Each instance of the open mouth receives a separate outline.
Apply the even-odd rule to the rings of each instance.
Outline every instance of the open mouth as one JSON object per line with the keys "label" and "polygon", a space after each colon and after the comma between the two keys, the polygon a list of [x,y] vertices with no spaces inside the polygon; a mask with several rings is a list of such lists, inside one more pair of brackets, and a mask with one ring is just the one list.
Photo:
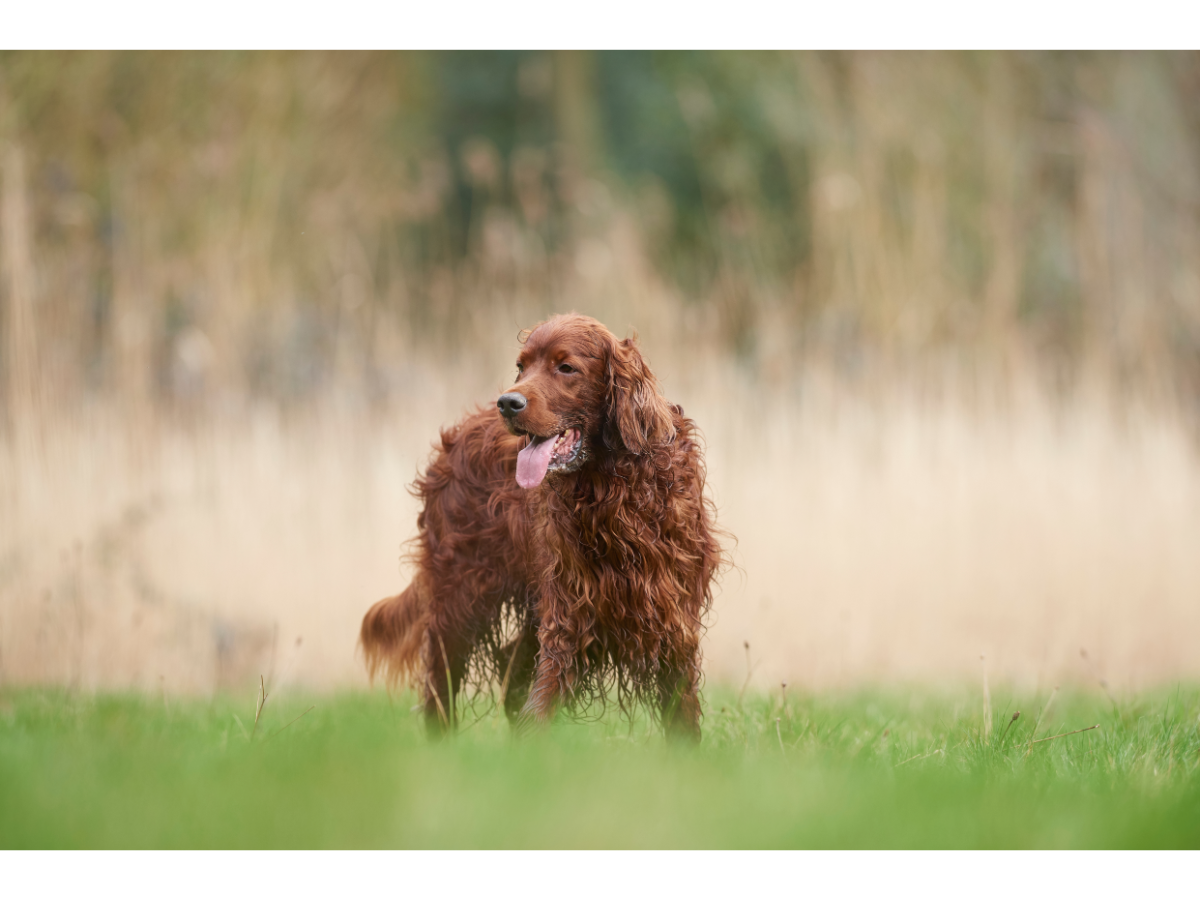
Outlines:
{"label": "open mouth", "polygon": [[569,471],[573,464],[578,460],[582,443],[579,430],[572,428],[554,436],[542,437],[532,436],[529,444],[518,453],[516,475],[517,482],[522,488],[529,489],[538,486],[550,471]]}

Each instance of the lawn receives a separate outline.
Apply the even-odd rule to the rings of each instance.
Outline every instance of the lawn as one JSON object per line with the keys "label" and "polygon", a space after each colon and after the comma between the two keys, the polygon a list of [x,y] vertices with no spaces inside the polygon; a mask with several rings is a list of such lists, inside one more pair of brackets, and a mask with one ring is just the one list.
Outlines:
{"label": "lawn", "polygon": [[[409,695],[355,693],[269,698],[256,728],[254,699],[228,696],[203,700],[10,688],[0,691],[0,848],[1200,848],[1200,690],[1189,686],[1130,697],[1065,691],[1042,696],[994,691],[990,731],[985,728],[981,699],[969,692],[894,689],[842,694],[746,696],[718,688],[709,690],[704,742],[698,747],[669,746],[642,721],[558,722],[549,732],[518,743],[483,705],[457,738],[428,742]],[[1099,728],[1054,738],[1098,723]]]}

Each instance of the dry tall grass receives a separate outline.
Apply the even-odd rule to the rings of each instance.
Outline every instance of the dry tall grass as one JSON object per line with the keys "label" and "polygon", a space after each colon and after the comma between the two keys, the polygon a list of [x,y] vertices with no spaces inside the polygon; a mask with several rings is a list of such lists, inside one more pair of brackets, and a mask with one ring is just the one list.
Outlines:
{"label": "dry tall grass", "polygon": [[[1103,677],[1117,687],[1200,675],[1200,653],[1193,638],[1200,623],[1200,473],[1187,434],[1163,414],[1129,410],[1120,421],[1100,399],[1057,410],[1035,391],[1012,398],[1003,412],[947,400],[921,401],[912,389],[891,389],[870,400],[811,377],[799,400],[736,384],[736,369],[715,366],[682,375],[661,351],[664,382],[706,429],[713,491],[725,526],[737,536],[738,567],[722,584],[707,645],[709,678],[739,683],[745,671],[742,642],[750,641],[757,684],[833,685],[978,677],[980,654],[986,654],[993,679],[1046,684]],[[434,434],[471,397],[485,401],[497,383],[451,375],[432,367],[410,406],[378,418],[322,407],[293,422],[261,409],[234,425],[132,432],[119,414],[108,409],[52,422],[40,462],[20,464],[8,448],[1,465],[5,544],[0,575],[0,676],[6,681],[198,691],[250,683],[259,672],[317,687],[364,683],[354,648],[358,623],[369,602],[403,586],[399,544],[413,533],[416,510],[405,489]],[[652,359],[666,336],[646,336]]]}

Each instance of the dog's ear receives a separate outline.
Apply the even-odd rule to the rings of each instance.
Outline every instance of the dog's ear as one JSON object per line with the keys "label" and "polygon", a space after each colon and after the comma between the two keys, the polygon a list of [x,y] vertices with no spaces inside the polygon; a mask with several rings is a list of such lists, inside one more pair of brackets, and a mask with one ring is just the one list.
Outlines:
{"label": "dog's ear", "polygon": [[648,453],[655,445],[674,440],[675,432],[671,405],[660,391],[657,380],[645,362],[636,344],[635,338],[627,338],[620,341],[612,340],[608,349],[607,372],[606,416],[603,431],[604,442],[609,449],[616,450],[623,448],[634,454]]}

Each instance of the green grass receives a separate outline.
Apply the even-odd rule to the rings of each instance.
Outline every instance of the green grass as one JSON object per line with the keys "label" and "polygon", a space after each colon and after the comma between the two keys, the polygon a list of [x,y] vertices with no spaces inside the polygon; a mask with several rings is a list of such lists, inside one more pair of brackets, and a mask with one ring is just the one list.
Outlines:
{"label": "green grass", "polygon": [[[642,722],[559,723],[546,734],[517,743],[498,719],[487,715],[453,740],[429,743],[406,695],[350,694],[269,700],[252,743],[254,704],[250,698],[185,701],[160,697],[11,689],[0,693],[0,848],[353,848],[790,848],[821,847],[914,848],[1200,848],[1200,690],[1178,688],[1114,703],[1086,693],[1061,693],[1041,723],[1038,738],[1099,723],[1099,729],[1030,746],[1031,731],[1047,697],[996,695],[991,739],[984,738],[981,703],[972,695],[891,691],[838,695],[749,697],[740,709],[735,695],[713,689],[700,748],[669,746]],[[1005,731],[1014,709],[1022,716]]]}

